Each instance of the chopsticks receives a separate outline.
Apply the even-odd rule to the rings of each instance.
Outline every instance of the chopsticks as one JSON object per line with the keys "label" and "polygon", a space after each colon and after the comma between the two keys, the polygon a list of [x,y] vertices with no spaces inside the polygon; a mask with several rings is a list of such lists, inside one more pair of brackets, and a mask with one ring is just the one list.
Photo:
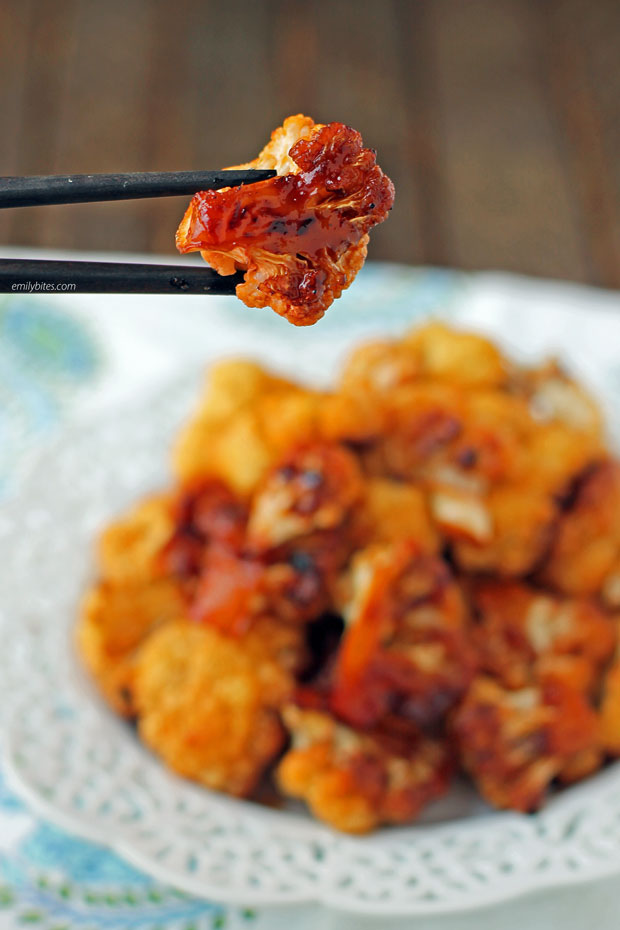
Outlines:
{"label": "chopsticks", "polygon": [[0,208],[93,202],[113,201],[194,194],[199,191],[246,184],[268,179],[274,176],[276,171],[261,169],[227,170],[214,171],[151,172],[116,174],[70,175],[17,177],[0,177]]}
{"label": "chopsticks", "polygon": [[237,285],[244,280],[241,273],[223,277],[206,266],[192,265],[167,265],[128,263],[15,259],[0,259],[0,293],[45,293],[172,294],[233,295]]}
{"label": "chopsticks", "polygon": [[[0,259],[0,293],[92,293],[232,295],[243,278],[242,273],[222,277],[206,266],[74,261],[69,262],[28,259]],[[276,171],[259,169],[230,169],[218,171],[156,172],[58,176],[0,177],[0,208],[111,201],[194,194],[199,191],[253,183],[275,177]]]}

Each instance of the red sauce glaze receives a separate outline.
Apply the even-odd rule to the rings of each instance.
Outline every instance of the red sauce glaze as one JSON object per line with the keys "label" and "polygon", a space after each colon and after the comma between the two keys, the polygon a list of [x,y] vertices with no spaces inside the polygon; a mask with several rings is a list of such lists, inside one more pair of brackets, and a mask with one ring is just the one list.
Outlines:
{"label": "red sauce glaze", "polygon": [[222,481],[208,480],[183,490],[176,502],[174,514],[176,531],[162,553],[162,564],[165,571],[185,582],[193,580],[200,572],[206,548],[210,543],[216,543],[236,551],[243,545],[247,516],[246,509]]}
{"label": "red sauce glaze", "polygon": [[254,602],[260,595],[263,569],[260,563],[242,558],[224,547],[215,545],[209,548],[190,612],[193,619],[214,626],[223,632],[240,636],[248,630],[255,612]]}
{"label": "red sauce glaze", "polygon": [[[346,628],[335,665],[329,706],[337,715],[354,726],[367,727],[376,725],[392,707],[398,706],[420,724],[431,726],[462,696],[473,672],[473,661],[463,630],[463,607],[460,595],[444,562],[438,558],[421,555],[415,542],[403,541],[393,552],[391,561],[375,569],[369,592],[361,609]],[[417,664],[409,651],[417,645],[427,645],[439,650],[440,659],[432,669]]]}
{"label": "red sauce glaze", "polygon": [[[345,268],[333,268],[347,249],[358,243],[371,227],[383,221],[394,202],[393,184],[376,163],[375,152],[363,147],[360,133],[340,123],[331,123],[294,144],[288,153],[301,170],[298,174],[285,175],[251,185],[196,193],[188,210],[189,224],[177,231],[177,247],[182,253],[198,250],[227,252],[239,247],[268,252],[267,263],[275,261],[277,283],[271,282],[269,289],[290,303],[292,312],[306,305],[316,319],[347,284]],[[292,256],[293,264],[278,264],[276,256]],[[299,313],[290,312],[289,320],[300,323]],[[248,267],[253,259],[251,254],[247,263],[237,262],[238,266]],[[269,268],[266,275],[273,277],[273,268]],[[260,256],[254,260],[260,266]],[[330,280],[335,276],[343,280]]]}

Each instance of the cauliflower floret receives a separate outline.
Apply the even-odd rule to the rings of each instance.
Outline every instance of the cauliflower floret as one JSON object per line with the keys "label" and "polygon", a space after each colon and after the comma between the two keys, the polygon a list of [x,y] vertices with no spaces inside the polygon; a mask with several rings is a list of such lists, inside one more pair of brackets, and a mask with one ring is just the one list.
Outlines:
{"label": "cauliflower floret", "polygon": [[571,505],[561,516],[549,558],[542,571],[545,582],[562,592],[579,595],[595,594],[601,592],[611,605],[616,606],[620,601],[618,586],[615,582],[620,575],[620,479],[620,464],[613,461],[606,461],[591,469],[578,485],[575,498]]}
{"label": "cauliflower floret", "polygon": [[250,492],[273,460],[273,454],[263,430],[263,422],[257,411],[265,401],[275,397],[279,400],[304,393],[299,387],[268,372],[256,363],[238,359],[218,363],[210,368],[206,389],[197,412],[180,433],[173,452],[173,463],[176,474],[183,483],[190,483],[208,476],[214,476],[226,481],[237,493],[246,494]]}
{"label": "cauliflower floret", "polygon": [[355,554],[341,591],[345,631],[335,666],[329,705],[341,718],[355,726],[375,726],[389,711],[396,711],[424,726],[435,724],[462,695],[472,675],[472,656],[465,634],[465,610],[463,600],[446,564],[439,558],[423,554],[418,544],[412,539],[392,544],[371,546]]}
{"label": "cauliflower floret", "polygon": [[134,716],[133,684],[137,651],[147,636],[159,626],[184,615],[186,610],[186,603],[179,586],[169,579],[162,578],[148,583],[129,585],[115,585],[105,581],[94,586],[87,594],[83,602],[77,629],[77,644],[81,655],[106,699],[118,713],[128,717]]}
{"label": "cauliflower floret", "polygon": [[223,276],[244,269],[244,283],[236,287],[237,296],[249,307],[270,307],[296,325],[311,325],[323,316],[327,308],[352,282],[365,261],[369,229],[385,219],[394,201],[394,186],[377,165],[374,152],[363,147],[360,134],[340,123],[316,124],[304,116],[289,117],[267,147],[248,167],[278,169],[278,177],[246,186],[197,193],[192,199],[176,234],[177,248],[182,252],[201,251],[203,258]]}
{"label": "cauliflower floret", "polygon": [[597,717],[581,692],[560,679],[549,676],[540,686],[508,691],[490,677],[478,676],[472,683],[465,698],[452,717],[452,731],[463,767],[471,776],[482,795],[494,806],[527,812],[536,810],[542,802],[549,786],[555,778],[568,781],[585,776],[598,768],[602,760]]}
{"label": "cauliflower floret", "polygon": [[423,552],[437,553],[439,549],[439,536],[431,518],[427,497],[420,488],[411,483],[379,478],[370,478],[366,483],[363,505],[358,514],[359,534],[365,545],[372,543],[388,543],[401,541],[407,539],[414,539]]}
{"label": "cauliflower floret", "polygon": [[[600,706],[601,737],[606,752],[614,757],[620,757],[620,644],[616,650],[614,659],[604,676]],[[620,623],[616,626],[620,627]]]}
{"label": "cauliflower floret", "polygon": [[285,794],[305,801],[317,817],[336,828],[351,833],[365,833],[382,824],[410,823],[427,803],[443,794],[447,789],[452,768],[448,749],[445,743],[425,737],[412,725],[398,719],[386,720],[379,730],[363,732],[344,726],[325,713],[289,705],[284,712],[285,723],[292,735],[292,747],[283,758],[277,770],[278,783]]}
{"label": "cauliflower floret", "polygon": [[542,422],[553,422],[562,424],[580,432],[600,437],[603,427],[601,412],[595,400],[583,386],[572,379],[556,360],[550,360],[542,365],[534,368],[521,369],[514,377],[512,388],[527,395],[531,410],[536,419]]}
{"label": "cauliflower floret", "polygon": [[361,500],[363,493],[363,480],[355,457],[342,446],[324,443],[299,448],[278,464],[265,478],[252,501],[248,525],[248,543],[251,548],[260,553],[275,550],[302,538],[347,531],[355,507]]}
{"label": "cauliflower floret", "polygon": [[452,383],[471,387],[490,386],[500,386],[506,383],[508,375],[508,365],[501,352],[492,342],[480,335],[472,332],[458,330],[440,322],[431,322],[424,326],[414,328],[406,336],[403,344],[413,351],[418,358],[423,377],[448,381]]}
{"label": "cauliflower floret", "polygon": [[353,546],[354,525],[353,513],[363,494],[363,484],[355,458],[343,446],[322,443],[297,449],[267,474],[252,499],[243,552],[232,552],[221,546],[211,547],[204,559],[191,615],[224,630],[245,630],[259,614],[267,612],[286,622],[303,623],[314,619],[329,606],[329,593],[334,576],[347,559]]}
{"label": "cauliflower floret", "polygon": [[450,529],[446,520],[439,521],[440,528],[453,540],[453,555],[459,567],[468,572],[494,572],[501,576],[515,577],[528,574],[539,564],[550,545],[557,517],[557,505],[550,495],[525,483],[521,485],[501,485],[491,490],[484,501],[478,503],[486,523],[482,523],[482,516],[476,516],[476,523],[471,515],[467,514],[460,522],[454,521]]}
{"label": "cauliflower floret", "polygon": [[612,620],[593,601],[555,597],[523,583],[491,581],[484,581],[474,585],[472,591],[475,622],[472,628],[472,637],[476,647],[480,669],[511,689],[524,688],[553,671],[585,692],[590,691],[603,667],[610,660],[615,644],[615,632]]}
{"label": "cauliflower floret", "polygon": [[211,546],[205,555],[190,611],[193,618],[233,634],[243,634],[261,615],[268,614],[285,623],[303,625],[318,618],[330,605],[330,572],[321,564],[326,559],[321,551],[314,553],[311,547],[291,550],[272,563],[250,554],[238,554],[219,546]]}
{"label": "cauliflower floret", "polygon": [[422,376],[422,367],[417,354],[405,342],[387,341],[375,341],[360,346],[354,350],[345,363],[340,380],[341,388],[345,393],[371,395],[385,395],[403,386],[416,382]]}
{"label": "cauliflower floret", "polygon": [[246,507],[223,482],[213,479],[206,479],[180,489],[174,501],[173,511],[175,530],[161,553],[160,564],[167,574],[179,580],[184,586],[189,598],[193,595],[196,578],[200,574],[208,546],[218,545],[238,553],[243,548],[247,515]]}
{"label": "cauliflower floret", "polygon": [[175,528],[173,496],[160,494],[149,497],[132,508],[127,515],[109,524],[100,537],[98,544],[98,564],[103,578],[115,584],[147,582],[162,574],[159,561],[162,550],[172,537]]}
{"label": "cauliflower floret", "polygon": [[298,634],[265,618],[241,638],[228,637],[208,626],[183,622],[170,624],[153,634],[140,651],[135,676],[135,693],[141,737],[173,770],[210,788],[246,797],[252,792],[266,767],[281,750],[285,741],[285,732],[279,719],[279,709],[292,693],[294,682],[290,669],[297,660]]}

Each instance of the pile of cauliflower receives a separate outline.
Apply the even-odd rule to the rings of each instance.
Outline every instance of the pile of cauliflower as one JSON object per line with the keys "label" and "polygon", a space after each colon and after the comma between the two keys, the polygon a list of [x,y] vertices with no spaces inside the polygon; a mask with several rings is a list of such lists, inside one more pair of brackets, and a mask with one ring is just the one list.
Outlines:
{"label": "pile of cauliflower", "polygon": [[487,801],[500,808],[535,811],[551,787],[584,778],[620,752],[620,466],[606,446],[597,404],[554,361],[533,369],[515,365],[483,337],[432,322],[395,341],[373,342],[354,351],[332,391],[311,390],[273,375],[247,360],[215,365],[197,412],[175,444],[175,486],[143,501],[104,531],[98,545],[98,578],[85,597],[77,632],[80,651],[105,698],[118,713],[136,722],[140,738],[173,770],[210,788],[243,797],[261,798],[274,782],[282,796],[302,799],[319,819],[353,834],[412,821],[424,806],[447,791],[456,772],[467,773]]}

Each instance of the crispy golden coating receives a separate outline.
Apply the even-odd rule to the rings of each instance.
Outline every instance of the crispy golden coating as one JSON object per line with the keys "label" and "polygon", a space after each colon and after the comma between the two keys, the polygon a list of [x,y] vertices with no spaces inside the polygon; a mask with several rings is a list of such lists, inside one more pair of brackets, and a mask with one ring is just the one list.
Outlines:
{"label": "crispy golden coating", "polygon": [[413,539],[423,552],[431,554],[437,553],[440,543],[440,537],[432,519],[427,495],[417,486],[411,483],[382,478],[369,478],[366,482],[363,504],[356,515],[358,522],[358,534],[364,545],[376,543],[390,543]]}
{"label": "crispy golden coating", "polygon": [[277,772],[279,786],[285,794],[305,801],[316,816],[337,829],[351,833],[366,833],[382,824],[400,824],[410,822],[428,802],[442,795],[447,789],[452,768],[449,752],[444,743],[424,736],[411,725],[397,719],[385,721],[383,727],[375,731],[357,731],[337,722],[326,713],[290,705],[284,711],[285,723],[292,736],[292,746],[280,763]]}
{"label": "crispy golden coating", "polygon": [[[303,396],[304,392],[289,382],[271,375],[251,361],[231,360],[216,364],[210,370],[206,388],[197,412],[179,435],[173,453],[173,466],[178,477],[184,484],[208,477],[217,477],[229,484],[238,494],[246,495],[251,492],[276,456],[265,434],[262,407],[273,398],[286,403]],[[301,436],[306,423],[299,423]]]}
{"label": "crispy golden coating", "polygon": [[[453,553],[459,567],[468,572],[494,573],[509,578],[529,574],[542,561],[551,541],[557,516],[557,507],[552,497],[524,484],[520,487],[508,485],[492,489],[478,511],[467,511],[464,518],[459,519],[460,513],[455,518],[444,504],[440,526],[453,540]],[[433,505],[437,514],[437,498]],[[467,534],[463,531],[467,520]]]}
{"label": "crispy golden coating", "polygon": [[414,352],[418,358],[424,378],[442,380],[451,383],[469,387],[497,387],[506,383],[510,366],[496,345],[486,338],[476,333],[458,330],[440,322],[432,322],[413,329],[405,336],[404,344]]}
{"label": "crispy golden coating", "polygon": [[620,757],[620,649],[617,649],[614,659],[607,671],[604,678],[600,706],[600,715],[601,737],[605,752],[614,757]]}
{"label": "crispy golden coating", "polygon": [[394,202],[394,186],[377,165],[374,151],[363,147],[361,134],[340,123],[318,124],[300,115],[288,118],[273,134],[266,148],[247,167],[276,169],[279,176],[247,186],[196,193],[193,197],[176,234],[176,244],[181,253],[200,250],[204,259],[223,276],[242,268],[245,272],[244,282],[236,287],[237,296],[249,307],[270,307],[296,325],[311,325],[321,318],[330,305],[352,282],[366,258],[369,230],[385,219]]}
{"label": "crispy golden coating", "polygon": [[459,331],[440,322],[432,322],[411,330],[402,341],[377,341],[362,345],[353,352],[345,364],[341,378],[342,387],[347,390],[385,394],[406,385],[420,382],[437,381],[469,388],[500,387],[508,381],[510,367],[497,347],[487,339],[475,333]]}
{"label": "crispy golden coating", "polygon": [[184,615],[187,607],[180,587],[170,579],[162,578],[148,583],[115,585],[104,580],[93,587],[84,598],[77,630],[77,642],[81,655],[98,685],[103,695],[116,711],[127,717],[135,716],[133,687],[136,655],[143,642],[154,629]]}
{"label": "crispy golden coating", "polygon": [[285,741],[285,733],[279,718],[279,709],[292,693],[293,681],[290,669],[295,666],[298,638],[295,633],[264,619],[241,638],[226,636],[209,626],[182,622],[167,625],[150,637],[140,652],[135,675],[135,691],[141,737],[173,770],[210,788],[245,797],[252,792],[266,767],[281,750]]}
{"label": "crispy golden coating", "polygon": [[98,551],[98,566],[104,579],[115,584],[147,582],[161,575],[159,560],[161,552],[170,539],[175,529],[172,496],[163,494],[146,498],[130,510],[128,514],[110,524],[102,534],[99,540]]}
{"label": "crispy golden coating", "polygon": [[558,590],[571,594],[594,594],[600,591],[606,601],[614,606],[620,605],[620,523],[618,516],[620,510],[620,465],[614,461],[608,461],[600,464],[585,475],[578,488],[573,503],[561,517],[550,555],[542,574],[543,579]]}
{"label": "crispy golden coating", "polygon": [[393,709],[424,725],[434,725],[462,695],[473,673],[472,656],[466,639],[464,602],[447,566],[440,558],[423,554],[416,542],[411,539],[392,544],[372,546],[356,554],[342,590],[345,632],[336,663],[330,701],[332,707],[341,718],[359,727],[376,725]]}
{"label": "crispy golden coating", "polygon": [[494,806],[528,812],[539,807],[551,782],[556,778],[564,778],[568,781],[583,777],[596,769],[602,761],[598,721],[595,713],[579,690],[550,675],[540,686],[508,691],[491,678],[479,676],[472,683],[464,700],[452,717],[452,730],[462,765],[471,776],[483,796]]}

